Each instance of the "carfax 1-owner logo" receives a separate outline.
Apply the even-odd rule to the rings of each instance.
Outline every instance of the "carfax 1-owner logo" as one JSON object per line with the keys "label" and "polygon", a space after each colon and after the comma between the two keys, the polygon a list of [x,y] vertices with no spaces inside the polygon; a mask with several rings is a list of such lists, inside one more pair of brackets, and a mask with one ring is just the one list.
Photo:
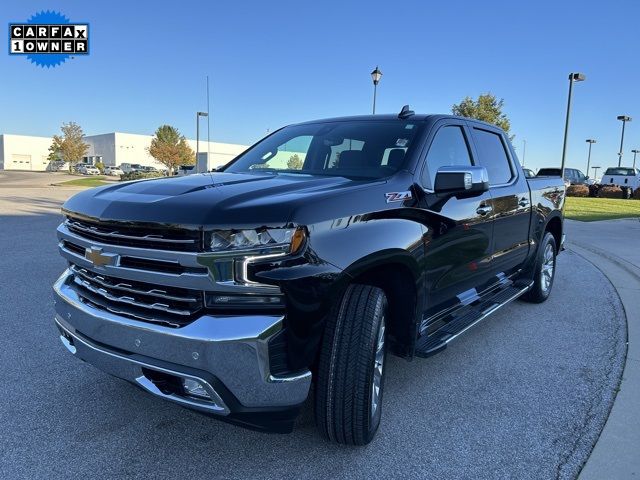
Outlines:
{"label": "carfax 1-owner logo", "polygon": [[34,15],[25,22],[9,23],[9,55],[24,56],[33,63],[39,66],[50,68],[65,62],[69,58],[73,58],[80,55],[88,55],[90,51],[89,30],[89,24],[85,22],[73,22],[61,13],[50,11],[43,11]]}

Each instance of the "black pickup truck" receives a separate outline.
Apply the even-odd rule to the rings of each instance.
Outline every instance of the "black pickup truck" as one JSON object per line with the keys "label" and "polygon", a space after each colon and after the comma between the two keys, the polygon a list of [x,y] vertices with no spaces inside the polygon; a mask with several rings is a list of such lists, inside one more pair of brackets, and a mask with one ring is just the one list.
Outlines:
{"label": "black pickup truck", "polygon": [[315,417],[320,431],[332,442],[363,445],[372,440],[380,422],[387,353],[406,358],[427,357],[444,349],[451,340],[517,297],[533,302],[544,302],[552,289],[557,255],[562,246],[565,187],[560,178],[526,179],[507,136],[497,127],[479,121],[447,115],[418,115],[404,107],[400,114],[338,118],[291,125],[272,133],[216,172],[181,177],[138,181],[100,187],[76,194],[63,205],[64,222],[57,229],[60,253],[68,260],[68,267],[55,284],[56,324],[62,343],[76,356],[155,395],[233,423],[267,431],[289,432],[313,382]]}

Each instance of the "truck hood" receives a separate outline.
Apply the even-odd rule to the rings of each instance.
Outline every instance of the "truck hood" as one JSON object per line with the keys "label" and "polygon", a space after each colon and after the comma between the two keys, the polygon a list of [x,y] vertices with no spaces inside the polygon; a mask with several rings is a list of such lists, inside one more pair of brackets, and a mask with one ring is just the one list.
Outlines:
{"label": "truck hood", "polygon": [[250,228],[258,226],[282,226],[290,221],[293,209],[301,202],[314,202],[352,188],[380,182],[372,181],[351,180],[344,177],[335,177],[270,173],[240,174],[219,172],[161,179],[128,182],[86,190],[70,198],[63,206],[63,211],[102,220],[123,221],[141,223],[156,223],[194,228],[210,226],[236,228]]}

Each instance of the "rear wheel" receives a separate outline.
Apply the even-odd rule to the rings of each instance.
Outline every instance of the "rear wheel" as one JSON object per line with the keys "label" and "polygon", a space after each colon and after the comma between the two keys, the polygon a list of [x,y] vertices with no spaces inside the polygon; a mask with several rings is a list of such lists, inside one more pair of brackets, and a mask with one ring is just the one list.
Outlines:
{"label": "rear wheel", "polygon": [[356,445],[364,445],[372,440],[380,423],[385,371],[386,345],[386,323],[387,299],[382,289],[365,285],[350,285],[327,319],[315,390],[315,417],[318,428],[325,437],[337,443]]}
{"label": "rear wheel", "polygon": [[534,278],[534,283],[530,290],[522,297],[523,300],[535,303],[539,303],[543,302],[549,297],[553,284],[556,268],[556,253],[557,251],[555,239],[551,233],[547,232],[544,236],[537,253]]}

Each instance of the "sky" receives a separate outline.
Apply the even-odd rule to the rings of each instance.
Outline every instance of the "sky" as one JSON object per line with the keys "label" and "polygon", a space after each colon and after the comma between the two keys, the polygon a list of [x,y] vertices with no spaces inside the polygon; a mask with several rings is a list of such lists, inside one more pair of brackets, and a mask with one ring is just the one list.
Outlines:
{"label": "sky", "polygon": [[109,1],[26,1],[5,3],[0,12],[0,27],[6,40],[9,22],[22,22],[41,10],[57,10],[75,22],[89,22],[91,55],[67,60],[64,64],[46,70],[21,57],[0,54],[0,133],[52,136],[64,121],[76,121],[88,135],[118,131],[151,135],[160,124],[172,124],[189,138],[195,138],[195,111],[206,109],[205,77],[210,76],[211,141],[251,144],[273,130],[287,124],[320,118],[371,113],[373,88],[370,73],[378,64],[384,74],[378,87],[377,113],[397,113],[405,103],[418,113],[450,113],[451,106],[465,97],[490,92],[503,99],[520,161],[526,139],[525,165],[534,169],[560,165],[569,72],[584,72],[587,80],[575,85],[566,165],[586,171],[587,138],[595,138],[591,166],[616,166],[622,125],[615,117],[623,114],[637,117],[626,128],[623,164],[631,165],[633,148],[640,148],[640,64],[638,57],[640,2],[636,1],[456,1],[266,1]]}

